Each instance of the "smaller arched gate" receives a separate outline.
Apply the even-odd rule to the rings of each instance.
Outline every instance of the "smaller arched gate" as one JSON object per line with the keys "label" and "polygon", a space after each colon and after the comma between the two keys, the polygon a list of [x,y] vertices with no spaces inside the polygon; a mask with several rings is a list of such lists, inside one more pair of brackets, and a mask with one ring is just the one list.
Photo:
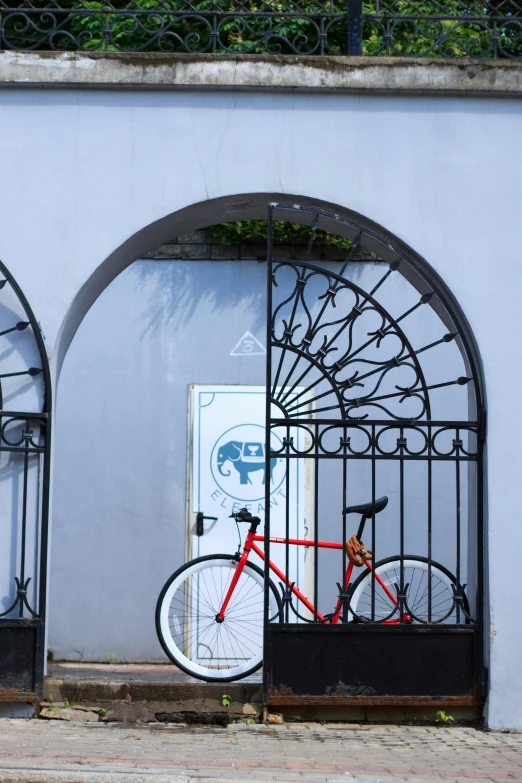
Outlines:
{"label": "smaller arched gate", "polygon": [[48,361],[40,329],[25,296],[5,266],[0,262],[0,487],[2,570],[0,574],[0,702],[32,702],[42,695],[44,668],[50,456],[50,429],[51,399]]}
{"label": "smaller arched gate", "polygon": [[[413,254],[373,225],[308,206],[278,203],[269,207],[267,369],[267,471],[276,457],[286,468],[284,497],[289,498],[296,483],[303,487],[301,508],[287,508],[286,536],[295,542],[282,544],[270,538],[271,487],[266,487],[265,551],[284,546],[287,580],[279,579],[283,611],[269,622],[266,598],[264,677],[265,700],[272,708],[296,704],[433,705],[478,706],[485,688],[482,645],[482,454],[485,435],[485,414],[478,369],[464,319],[459,318],[440,282],[429,276]],[[302,259],[275,257],[273,237],[280,220],[310,226],[308,248]],[[312,261],[316,240],[341,236],[329,258]],[[346,574],[352,559],[356,561],[348,583]],[[345,247],[343,261],[339,259],[339,245]],[[354,534],[359,542],[345,545]]]}

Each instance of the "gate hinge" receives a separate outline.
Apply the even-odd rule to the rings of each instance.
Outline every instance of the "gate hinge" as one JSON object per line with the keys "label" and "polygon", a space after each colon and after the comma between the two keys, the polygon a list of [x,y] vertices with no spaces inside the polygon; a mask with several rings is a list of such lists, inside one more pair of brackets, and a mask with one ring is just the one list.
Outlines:
{"label": "gate hinge", "polygon": [[479,674],[479,686],[480,694],[481,698],[486,698],[488,693],[489,675],[489,671],[487,667],[481,667]]}
{"label": "gate hinge", "polygon": [[478,430],[477,434],[479,439],[483,441],[486,439],[487,419],[486,408],[481,408],[479,412],[478,419]]}

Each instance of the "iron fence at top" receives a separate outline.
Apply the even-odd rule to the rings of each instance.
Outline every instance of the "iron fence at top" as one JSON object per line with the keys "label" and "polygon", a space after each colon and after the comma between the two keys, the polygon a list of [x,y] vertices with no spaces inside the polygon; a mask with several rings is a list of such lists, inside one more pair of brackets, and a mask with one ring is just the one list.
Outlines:
{"label": "iron fence at top", "polygon": [[373,0],[367,3],[360,0],[0,0],[0,49],[26,51],[136,52],[318,55],[419,56],[446,58],[522,58],[522,0],[427,0]]}

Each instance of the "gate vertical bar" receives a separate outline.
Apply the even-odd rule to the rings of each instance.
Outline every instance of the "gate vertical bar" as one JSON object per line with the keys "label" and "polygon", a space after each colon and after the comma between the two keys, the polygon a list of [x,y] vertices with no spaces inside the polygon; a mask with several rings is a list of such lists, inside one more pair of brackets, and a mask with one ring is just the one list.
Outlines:
{"label": "gate vertical bar", "polygon": [[42,368],[44,391],[43,411],[46,416],[41,425],[41,430],[44,448],[43,457],[42,492],[42,501],[40,507],[40,547],[37,556],[39,560],[39,579],[37,612],[40,620],[40,626],[36,641],[34,680],[36,693],[43,696],[47,633],[47,592],[50,500],[52,426],[52,396],[50,370],[44,341],[37,321],[23,293],[19,291],[22,303],[27,307],[31,317],[31,323],[42,363]]}
{"label": "gate vertical bar", "polygon": [[[372,456],[371,461],[371,498],[372,506],[371,529],[371,547],[373,555],[373,562],[377,563],[376,546],[376,527],[375,512],[376,490],[376,427],[372,424],[371,431],[371,452]],[[371,621],[375,622],[375,569],[372,569],[371,574]]]}
{"label": "gate vertical bar", "polygon": [[[266,278],[266,348],[265,409],[265,477],[270,477],[271,443],[271,432],[270,423],[271,413],[272,363],[272,250],[273,205],[269,203],[268,212]],[[269,581],[270,571],[269,567],[270,555],[270,491],[271,487],[270,480],[265,480],[264,546],[265,555],[264,564],[264,629],[263,633],[264,647],[263,655],[265,659],[269,630]],[[264,703],[267,704],[269,684],[266,666],[263,670],[263,681]]]}
{"label": "gate vertical bar", "polygon": [[[456,499],[456,570],[457,588],[460,589],[461,585],[461,489],[460,466],[459,460],[456,458],[455,465]],[[458,624],[460,621],[460,607],[457,602],[456,609],[456,618]],[[459,429],[456,427],[456,443],[459,444]],[[457,444],[456,449],[457,457],[459,453],[459,447]]]}
{"label": "gate vertical bar", "polygon": [[400,623],[404,623],[404,602],[403,597],[405,593],[404,566],[404,510],[404,461],[403,457],[404,453],[404,446],[402,445],[404,440],[404,430],[401,426],[400,431],[400,438],[401,444],[399,452],[400,453],[399,468],[399,487],[400,497],[399,508],[400,540],[400,594],[399,601]]}
{"label": "gate vertical bar", "polygon": [[[28,481],[29,460],[28,449],[29,444],[27,438],[24,438],[25,446],[23,460],[23,477],[22,500],[21,540],[20,582],[22,591],[26,589],[25,576],[26,544],[27,518],[27,503]],[[24,602],[22,599],[19,604],[19,617],[22,618],[24,613]],[[24,426],[27,433],[29,429],[29,421],[27,419]]]}
{"label": "gate vertical bar", "polygon": [[314,622],[318,623],[318,602],[319,580],[319,554],[318,550],[319,524],[319,454],[318,450],[319,432],[319,426],[316,422],[314,429],[314,443],[315,441],[313,462],[314,466],[314,508],[313,515],[314,543],[313,541],[314,549],[313,601],[314,607]]}
{"label": "gate vertical bar", "polygon": [[[347,493],[348,489],[347,482],[347,478],[348,460],[346,459],[347,447],[347,429],[345,425],[343,428],[342,443],[342,452],[343,456],[342,463],[342,540],[343,544],[348,540],[347,533],[347,515],[345,510],[348,505],[347,498]],[[347,562],[346,547],[343,545],[342,554],[342,570],[340,584],[342,584],[345,592],[348,586],[346,583],[346,574]]]}
{"label": "gate vertical bar", "polygon": [[[286,472],[285,487],[286,496],[285,501],[285,536],[287,540],[285,546],[285,572],[291,583],[290,566],[290,546],[289,542],[290,536],[290,473],[292,463],[288,454],[285,457],[285,468]],[[290,607],[289,602],[285,600],[283,605],[284,615],[284,621],[288,623]],[[289,426],[286,427],[286,439],[289,444],[291,441],[291,431]],[[291,588],[287,585],[285,588],[285,597],[289,597],[289,591]],[[288,453],[290,449],[288,445],[287,449]]]}
{"label": "gate vertical bar", "polygon": [[48,569],[49,523],[50,495],[51,449],[51,419],[50,378],[48,378],[48,366],[44,370],[44,381],[46,389],[48,412],[48,417],[42,426],[43,436],[45,444],[43,459],[41,518],[40,543],[39,584],[38,612],[41,624],[41,630],[37,637],[36,650],[35,683],[36,692],[43,695],[46,648],[47,585]]}
{"label": "gate vertical bar", "polygon": [[[486,407],[480,406],[477,411],[478,424],[476,441],[477,445],[477,454],[476,495],[477,499],[476,520],[477,531],[476,538],[476,554],[477,586],[475,599],[476,603],[476,616],[481,632],[478,638],[478,647],[477,656],[482,670],[478,673],[481,684],[481,696],[485,698],[487,694],[486,641],[484,637],[484,629],[489,627],[489,617],[485,617],[484,582],[484,550],[485,546],[484,515],[484,448],[487,430]],[[478,397],[480,390],[475,374],[475,392]]]}
{"label": "gate vertical bar", "polygon": [[362,56],[362,25],[363,5],[362,0],[348,0],[348,30],[347,53],[350,56]]}
{"label": "gate vertical bar", "polygon": [[[427,466],[427,524],[428,528],[427,530],[428,574],[428,622],[432,623],[432,525],[433,521],[432,512],[432,460],[428,457]],[[432,430],[430,426],[428,429],[428,454],[431,458],[432,451],[431,447],[432,439]]]}

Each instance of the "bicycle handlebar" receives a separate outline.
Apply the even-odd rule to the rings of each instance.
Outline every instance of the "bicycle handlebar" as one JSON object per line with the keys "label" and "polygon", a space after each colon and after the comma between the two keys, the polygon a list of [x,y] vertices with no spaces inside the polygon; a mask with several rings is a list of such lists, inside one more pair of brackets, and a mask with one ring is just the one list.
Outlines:
{"label": "bicycle handlebar", "polygon": [[245,507],[237,512],[230,515],[229,518],[234,518],[237,522],[241,522],[254,523],[259,524],[261,521],[259,517],[253,516]]}

